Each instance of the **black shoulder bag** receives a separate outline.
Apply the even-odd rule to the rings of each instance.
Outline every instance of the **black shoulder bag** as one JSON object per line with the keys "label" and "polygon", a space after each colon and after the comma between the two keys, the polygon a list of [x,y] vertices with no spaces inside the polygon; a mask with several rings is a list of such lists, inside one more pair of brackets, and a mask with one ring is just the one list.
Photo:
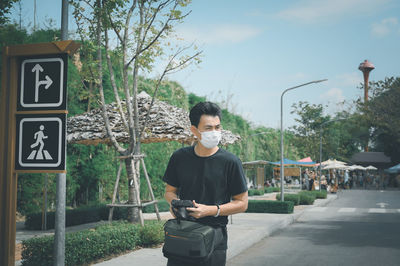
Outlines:
{"label": "black shoulder bag", "polygon": [[164,225],[165,239],[163,249],[163,253],[165,257],[188,262],[203,262],[208,260],[216,247],[223,239],[222,231],[211,226],[196,222],[194,218],[187,214],[186,207],[194,207],[191,201],[180,200],[182,201],[172,201],[173,210],[177,218],[168,220]]}

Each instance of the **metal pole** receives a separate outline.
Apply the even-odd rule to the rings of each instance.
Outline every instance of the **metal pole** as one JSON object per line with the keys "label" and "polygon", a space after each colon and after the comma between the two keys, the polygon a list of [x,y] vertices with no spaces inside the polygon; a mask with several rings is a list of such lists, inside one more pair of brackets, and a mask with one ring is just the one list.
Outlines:
{"label": "metal pole", "polygon": [[322,125],[321,123],[320,130],[320,158],[319,162],[320,160],[319,171],[319,191],[321,191],[321,173],[322,163],[321,165],[322,161]]}
{"label": "metal pole", "polygon": [[[54,266],[61,266],[65,265],[65,219],[66,197],[66,176],[65,172],[60,174],[57,174],[56,179],[57,187],[56,191],[57,195],[56,205],[55,228],[55,232],[54,245],[55,243],[54,252]],[[62,0],[61,30],[61,40],[68,40],[68,0]],[[65,156],[65,161],[67,160],[67,156]]]}
{"label": "metal pole", "polygon": [[313,81],[306,83],[293,87],[287,89],[283,91],[283,92],[281,95],[281,111],[280,115],[281,121],[280,125],[281,141],[281,158],[280,167],[281,195],[281,201],[284,201],[284,190],[283,183],[284,173],[283,171],[284,167],[283,162],[284,158],[284,154],[283,135],[283,97],[286,92],[300,87],[315,83],[319,83],[328,80],[326,79],[322,79],[324,80],[319,80]]}

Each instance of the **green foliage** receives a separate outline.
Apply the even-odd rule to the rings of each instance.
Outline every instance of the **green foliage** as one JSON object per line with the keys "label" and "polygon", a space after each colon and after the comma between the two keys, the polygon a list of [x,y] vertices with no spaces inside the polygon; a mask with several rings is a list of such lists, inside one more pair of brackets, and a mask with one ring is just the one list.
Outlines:
{"label": "green foliage", "polygon": [[11,12],[10,11],[14,3],[18,2],[18,0],[4,0],[0,1],[0,26],[5,23],[9,21],[9,19],[6,15]]}
{"label": "green foliage", "polygon": [[[92,205],[82,206],[78,208],[74,209],[70,209],[66,211],[66,227],[71,226],[94,222],[97,222],[103,220],[108,220],[109,212],[109,208],[104,204],[96,204]],[[25,228],[29,230],[41,230],[42,222],[42,212],[36,212],[34,213],[30,213],[26,215]],[[127,208],[114,208],[113,216],[113,220],[118,220],[127,219]],[[47,229],[53,229],[55,224],[55,211],[47,212]],[[169,203],[164,199],[160,199],[162,200],[158,200],[158,206],[159,212],[164,212],[169,211]],[[143,208],[143,213],[154,213],[155,211],[154,205],[150,205]]]}
{"label": "green foliage", "polygon": [[249,200],[248,203],[248,209],[245,211],[248,213],[293,213],[293,211],[294,205],[292,201],[285,201],[283,202],[279,201],[257,200]]}
{"label": "green foliage", "polygon": [[316,198],[316,196],[314,194],[310,193],[307,191],[302,191],[297,194],[300,196],[300,205],[312,205],[314,202]]}
{"label": "green foliage", "polygon": [[[65,247],[65,260],[66,265],[87,265],[99,259],[112,255],[117,255],[136,248],[140,245],[150,246],[159,244],[163,242],[163,222],[153,221],[146,222],[144,228],[137,224],[133,224],[122,222],[115,222],[92,229],[66,234]],[[54,236],[45,236],[47,237],[33,238],[22,242],[23,247],[22,258],[22,265],[53,265],[53,252]]]}
{"label": "green foliage", "polygon": [[360,119],[366,123],[370,129],[371,135],[374,145],[372,148],[373,151],[384,151],[387,155],[391,157],[393,162],[400,162],[400,155],[398,151],[400,150],[400,122],[398,118],[400,111],[400,105],[398,104],[400,100],[400,77],[390,77],[380,81],[370,83],[369,89],[371,90],[370,99],[366,105],[364,102],[358,101],[358,108],[361,114]]}
{"label": "green foliage", "polygon": [[248,191],[248,195],[250,196],[259,195],[263,195],[264,193],[264,189],[249,189]]}
{"label": "green foliage", "polygon": [[147,221],[147,222],[146,226],[140,228],[139,232],[140,244],[141,246],[146,247],[157,245],[164,242],[164,222],[162,222],[151,220],[153,221]]}
{"label": "green foliage", "polygon": [[[300,196],[297,194],[286,194],[285,192],[284,196],[284,200],[286,201],[290,201],[294,203],[294,207],[295,206],[299,205],[300,201]],[[276,195],[276,200],[281,200],[281,195],[280,193]]]}
{"label": "green foliage", "polygon": [[267,193],[280,192],[280,188],[278,187],[265,187],[264,189],[265,193]]}

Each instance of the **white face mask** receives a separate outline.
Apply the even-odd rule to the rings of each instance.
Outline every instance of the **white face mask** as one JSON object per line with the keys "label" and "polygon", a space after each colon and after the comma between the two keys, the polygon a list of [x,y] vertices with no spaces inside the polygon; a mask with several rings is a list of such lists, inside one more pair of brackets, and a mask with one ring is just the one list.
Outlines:
{"label": "white face mask", "polygon": [[221,131],[209,131],[201,132],[199,131],[201,135],[200,143],[206,148],[209,149],[211,149],[217,146],[219,143],[221,139]]}

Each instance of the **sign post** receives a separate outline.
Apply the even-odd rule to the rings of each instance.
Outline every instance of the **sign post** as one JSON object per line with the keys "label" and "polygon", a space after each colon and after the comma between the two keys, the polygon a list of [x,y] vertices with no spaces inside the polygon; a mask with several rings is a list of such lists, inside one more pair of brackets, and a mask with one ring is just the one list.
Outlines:
{"label": "sign post", "polygon": [[65,173],[65,146],[66,118],[67,112],[66,108],[67,70],[68,55],[73,54],[80,45],[72,41],[61,41],[58,42],[10,46],[3,48],[3,67],[0,100],[0,153],[3,157],[0,161],[0,265],[15,266],[15,238],[16,230],[15,225],[17,184],[17,173]]}

